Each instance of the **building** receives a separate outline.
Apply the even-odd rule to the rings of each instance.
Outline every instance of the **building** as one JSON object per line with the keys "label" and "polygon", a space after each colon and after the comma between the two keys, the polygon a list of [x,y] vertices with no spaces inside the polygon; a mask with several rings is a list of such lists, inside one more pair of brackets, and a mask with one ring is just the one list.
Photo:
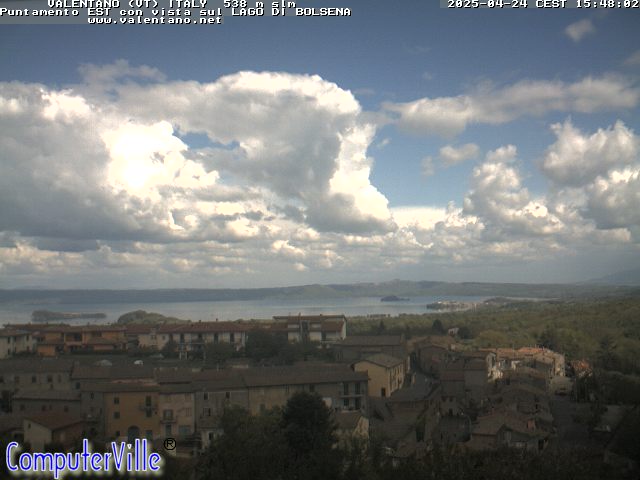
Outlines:
{"label": "building", "polygon": [[346,327],[347,321],[345,315],[324,315],[273,316],[274,324],[283,326],[286,331],[288,342],[300,342],[307,341],[323,343],[332,343],[346,339]]}
{"label": "building", "polygon": [[84,436],[84,422],[80,417],[67,414],[59,414],[53,415],[46,413],[41,414],[31,415],[24,418],[23,422],[24,442],[31,444],[31,450],[35,452],[44,452],[47,445],[54,444],[60,445],[65,449],[69,447]]}
{"label": "building", "polygon": [[58,325],[45,325],[37,333],[37,354],[44,356],[54,356],[64,353],[87,352],[117,352],[126,350],[127,340],[125,333],[125,327],[112,325],[90,325],[80,326]]}
{"label": "building", "polygon": [[187,322],[189,323],[169,324],[159,326],[156,332],[150,332],[148,342],[143,345],[150,346],[155,336],[155,348],[161,350],[170,342],[174,342],[181,356],[188,356],[196,354],[202,355],[206,344],[228,343],[239,349],[246,345],[247,332],[252,328],[249,324],[241,322]]}
{"label": "building", "polygon": [[30,331],[20,329],[10,328],[0,328],[0,359],[4,359],[23,353],[32,353],[35,349],[35,340]]}
{"label": "building", "polygon": [[406,373],[405,366],[405,361],[380,352],[354,363],[354,370],[367,373],[369,377],[369,383],[368,388],[370,396],[379,397],[386,397],[403,387]]}
{"label": "building", "polygon": [[465,444],[469,449],[478,450],[498,449],[503,447],[512,448],[518,448],[530,451],[542,451],[548,444],[549,432],[537,426],[535,418],[524,414],[505,410],[478,417],[472,428],[471,440]]}
{"label": "building", "polygon": [[163,438],[164,432],[161,426],[161,414],[159,414],[159,397],[160,387],[157,383],[135,382],[100,382],[93,384],[86,383],[83,387],[83,397],[86,403],[82,406],[84,411],[92,409],[95,415],[93,427],[98,434],[102,434],[107,439],[113,439],[117,441],[132,441],[136,438],[144,438],[151,440],[158,438]]}
{"label": "building", "polygon": [[407,351],[405,343],[404,335],[374,335],[370,336],[349,336],[334,345],[334,349],[337,360],[352,363],[378,353],[383,353],[406,361],[407,371],[409,368]]}
{"label": "building", "polygon": [[[199,429],[202,424],[211,424],[210,419],[215,418],[222,414],[225,407],[232,406],[237,406],[245,409],[250,410],[248,390],[242,377],[238,371],[228,370],[218,371],[214,370],[200,372],[194,376],[195,405],[196,413],[196,424]],[[243,372],[247,370],[240,370]]]}
{"label": "building", "polygon": [[46,413],[53,416],[60,414],[70,414],[76,417],[81,417],[81,398],[80,393],[75,391],[55,390],[48,390],[32,390],[18,391],[12,398],[12,411],[17,414],[22,415],[29,415],[39,413]]}
{"label": "building", "polygon": [[368,390],[368,375],[363,372],[355,372],[345,365],[326,365],[252,368],[240,371],[248,392],[248,401],[249,411],[254,414],[278,406],[284,406],[292,395],[299,391],[314,392],[321,396],[328,407],[335,410],[359,410],[366,411]]}
{"label": "building", "polygon": [[14,358],[4,360],[0,362],[0,391],[10,393],[20,390],[72,390],[71,376],[73,365],[72,360],[29,358]]}

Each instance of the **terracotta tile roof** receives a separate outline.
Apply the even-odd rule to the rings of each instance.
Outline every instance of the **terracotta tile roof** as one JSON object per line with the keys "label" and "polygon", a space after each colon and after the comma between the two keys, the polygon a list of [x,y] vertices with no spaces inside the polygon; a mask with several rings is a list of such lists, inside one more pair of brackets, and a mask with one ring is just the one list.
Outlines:
{"label": "terracotta tile roof", "polygon": [[247,386],[251,387],[306,384],[337,383],[347,381],[359,381],[364,382],[368,381],[368,375],[364,372],[355,372],[345,365],[327,365],[323,367],[298,367],[294,366],[284,367],[271,367],[251,368],[243,370],[240,373]]}
{"label": "terracotta tile roof", "polygon": [[157,392],[161,389],[159,384],[150,382],[119,382],[115,381],[109,382],[96,382],[90,383],[88,382],[82,385],[81,390],[88,392],[113,393],[142,392]]}
{"label": "terracotta tile roof", "polygon": [[232,332],[236,333],[241,332],[245,332],[251,329],[250,324],[237,322],[223,321],[218,322],[196,322],[176,324],[166,324],[159,327],[157,332],[165,334],[172,333],[172,334],[189,333],[210,333]]}
{"label": "terracotta tile roof", "polygon": [[334,413],[333,417],[337,424],[339,429],[345,431],[353,431],[357,427],[359,422],[363,417],[362,413],[358,411],[349,411],[347,412],[338,412]]}
{"label": "terracotta tile roof", "polygon": [[109,366],[81,365],[76,365],[73,370],[72,377],[73,380],[94,380],[105,379],[109,380],[124,379],[150,379],[154,378],[154,371],[152,367],[148,366],[143,366],[130,364],[130,365]]}
{"label": "terracotta tile roof", "polygon": [[43,426],[51,430],[57,430],[81,423],[85,421],[80,417],[75,415],[71,415],[60,413],[53,415],[46,413],[44,414],[34,414],[25,416],[24,421],[26,422],[30,421]]}
{"label": "terracotta tile roof", "polygon": [[361,363],[366,362],[387,368],[392,368],[403,364],[403,360],[383,353],[379,353],[367,357],[356,363]]}
{"label": "terracotta tile roof", "polygon": [[515,432],[535,437],[539,435],[535,428],[528,428],[527,423],[528,417],[515,413],[508,413],[505,411],[500,412],[478,417],[476,425],[472,428],[472,435],[483,435],[492,436],[497,435],[502,428],[506,428]]}
{"label": "terracotta tile roof", "polygon": [[80,397],[79,392],[75,391],[59,390],[46,390],[48,389],[31,390],[23,389],[25,390],[20,390],[11,398],[14,400],[48,400],[71,401],[79,401]]}
{"label": "terracotta tile roof", "polygon": [[464,371],[460,370],[444,370],[440,375],[440,380],[443,382],[464,382]]}
{"label": "terracotta tile roof", "polygon": [[332,315],[331,314],[327,315],[319,314],[321,315],[303,315],[281,316],[274,316],[273,319],[277,321],[282,321],[298,323],[299,322],[314,322],[335,321],[339,321],[341,322],[346,321],[346,317],[342,314]]}
{"label": "terracotta tile roof", "polygon": [[29,331],[10,328],[0,328],[0,337],[19,336],[29,335],[31,334]]}
{"label": "terracotta tile roof", "polygon": [[19,358],[5,359],[0,362],[0,373],[6,374],[17,373],[38,373],[71,372],[73,365],[73,361],[64,359],[53,359],[35,358]]}
{"label": "terracotta tile roof", "polygon": [[369,336],[348,336],[337,345],[350,346],[404,346],[404,341],[402,335],[373,335]]}

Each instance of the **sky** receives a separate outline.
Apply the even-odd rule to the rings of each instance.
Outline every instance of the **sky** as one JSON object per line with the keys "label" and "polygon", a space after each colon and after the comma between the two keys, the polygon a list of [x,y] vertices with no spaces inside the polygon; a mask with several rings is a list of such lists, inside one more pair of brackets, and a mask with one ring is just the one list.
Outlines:
{"label": "sky", "polygon": [[640,9],[445,9],[434,1],[308,0],[303,5],[351,7],[352,17],[226,17],[223,25],[0,25],[0,288],[34,287],[65,288],[255,287],[323,283],[380,282],[394,279],[417,280],[517,282],[577,282],[640,266]]}

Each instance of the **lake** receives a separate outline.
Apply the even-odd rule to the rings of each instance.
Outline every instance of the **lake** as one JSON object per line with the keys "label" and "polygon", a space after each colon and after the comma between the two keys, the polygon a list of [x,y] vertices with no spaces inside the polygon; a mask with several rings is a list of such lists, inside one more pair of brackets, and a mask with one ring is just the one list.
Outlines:
{"label": "lake", "polygon": [[488,297],[443,296],[439,297],[411,297],[407,301],[391,302],[381,302],[379,297],[359,297],[303,300],[299,299],[272,299],[233,301],[183,302],[161,302],[136,304],[128,303],[91,304],[41,303],[36,304],[20,303],[0,303],[0,325],[11,323],[30,323],[32,311],[37,310],[47,310],[62,312],[103,313],[107,316],[104,320],[86,319],[67,321],[74,324],[97,323],[114,323],[122,314],[135,310],[144,310],[178,318],[204,321],[248,319],[270,319],[276,315],[296,315],[343,314],[347,316],[388,315],[437,313],[426,308],[426,304],[446,300],[468,302],[481,302]]}

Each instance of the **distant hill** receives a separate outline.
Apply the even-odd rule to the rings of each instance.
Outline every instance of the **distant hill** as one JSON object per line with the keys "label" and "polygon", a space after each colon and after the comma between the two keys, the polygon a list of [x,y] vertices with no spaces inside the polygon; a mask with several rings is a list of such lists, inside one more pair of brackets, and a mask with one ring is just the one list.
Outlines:
{"label": "distant hill", "polygon": [[[14,302],[37,305],[74,304],[126,304],[188,302],[233,301],[275,299],[320,299],[366,297],[382,297],[394,295],[400,297],[486,296],[520,298],[560,299],[640,294],[640,288],[632,286],[620,286],[616,283],[554,284],[482,283],[476,282],[453,283],[426,281],[407,281],[395,280],[390,282],[374,283],[316,285],[249,289],[175,289],[127,290],[0,290],[0,302]],[[640,285],[638,282],[629,285]]]}
{"label": "distant hill", "polygon": [[640,268],[636,268],[638,269],[626,270],[602,277],[592,279],[586,282],[587,284],[596,285],[611,285],[634,286],[640,286]]}

